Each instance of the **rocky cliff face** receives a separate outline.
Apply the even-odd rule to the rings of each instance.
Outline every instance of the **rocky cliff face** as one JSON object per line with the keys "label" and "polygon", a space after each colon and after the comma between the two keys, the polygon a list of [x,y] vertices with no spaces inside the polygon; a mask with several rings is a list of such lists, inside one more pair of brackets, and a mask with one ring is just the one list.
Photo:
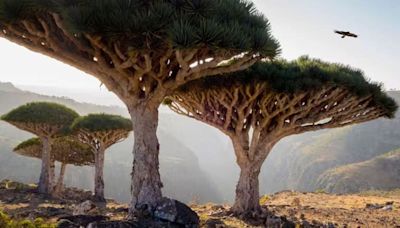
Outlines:
{"label": "rocky cliff face", "polygon": [[361,191],[380,190],[386,190],[395,189],[400,187],[400,149],[399,149],[363,162],[341,166],[327,171],[320,175],[317,184],[318,187],[328,192],[344,194],[342,193],[352,193]]}

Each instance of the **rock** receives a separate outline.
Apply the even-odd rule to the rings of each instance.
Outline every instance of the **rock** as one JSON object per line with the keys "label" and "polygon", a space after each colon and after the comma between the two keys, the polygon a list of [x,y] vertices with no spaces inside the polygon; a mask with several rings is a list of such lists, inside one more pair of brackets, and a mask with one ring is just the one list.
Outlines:
{"label": "rock", "polygon": [[329,222],[327,225],[328,228],[335,228],[336,227],[333,223]]}
{"label": "rock", "polygon": [[211,210],[218,211],[225,210],[225,208],[221,205],[213,205],[211,208]]}
{"label": "rock", "polygon": [[57,224],[57,228],[80,228],[80,226],[75,224],[72,222],[68,220],[62,219],[60,220],[59,220]]}
{"label": "rock", "polygon": [[[70,225],[74,225],[79,227],[83,226],[84,227],[88,226],[91,223],[96,222],[100,222],[109,220],[109,217],[105,216],[101,216],[99,215],[95,216],[87,215],[74,215],[72,216],[66,216],[59,218],[59,222],[63,222]],[[73,227],[75,226],[70,226]]]}
{"label": "rock", "polygon": [[198,215],[186,205],[176,200],[164,198],[158,203],[154,213],[154,217],[162,220],[183,225],[186,227],[198,227],[200,221]]}
{"label": "rock", "polygon": [[145,224],[141,224],[137,222],[131,221],[102,221],[98,222],[91,223],[86,227],[89,228],[133,228],[150,227],[148,226],[142,226]]}
{"label": "rock", "polygon": [[276,217],[269,217],[267,218],[265,223],[266,227],[280,227],[281,221],[281,219]]}
{"label": "rock", "polygon": [[388,211],[392,211],[393,209],[393,205],[387,205],[383,207],[382,210]]}
{"label": "rock", "polygon": [[78,205],[75,205],[73,212],[73,215],[85,215],[94,210],[95,208],[96,210],[96,206],[92,201],[88,200]]}
{"label": "rock", "polygon": [[302,220],[302,227],[307,228],[313,227],[312,226],[308,221],[304,220],[303,222]]}
{"label": "rock", "polygon": [[204,225],[205,228],[222,228],[226,227],[226,224],[222,221],[218,219],[210,219],[206,221]]}
{"label": "rock", "polygon": [[114,212],[117,213],[128,213],[129,211],[129,209],[127,208],[122,207],[114,209]]}
{"label": "rock", "polygon": [[292,204],[294,207],[300,208],[301,206],[301,202],[299,198],[297,197],[293,199]]}

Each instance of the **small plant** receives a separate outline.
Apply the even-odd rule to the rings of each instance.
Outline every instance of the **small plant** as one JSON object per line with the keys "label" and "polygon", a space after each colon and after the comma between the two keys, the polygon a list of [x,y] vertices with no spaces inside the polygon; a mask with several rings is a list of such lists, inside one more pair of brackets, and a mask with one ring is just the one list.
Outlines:
{"label": "small plant", "polygon": [[267,195],[265,195],[261,197],[259,201],[260,203],[260,205],[264,205],[267,204],[267,203],[270,199],[271,198]]}
{"label": "small plant", "polygon": [[322,194],[326,194],[327,192],[323,189],[317,189],[316,188],[315,193]]}
{"label": "small plant", "polygon": [[35,219],[33,222],[29,220],[15,220],[11,219],[8,215],[1,211],[0,212],[0,227],[3,228],[55,228],[56,226],[52,224],[45,223],[44,219],[40,218]]}

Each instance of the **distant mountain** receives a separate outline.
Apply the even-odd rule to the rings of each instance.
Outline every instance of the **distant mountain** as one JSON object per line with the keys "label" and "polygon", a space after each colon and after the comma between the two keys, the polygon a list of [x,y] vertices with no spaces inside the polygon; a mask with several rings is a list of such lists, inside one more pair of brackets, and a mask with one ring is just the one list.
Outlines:
{"label": "distant mountain", "polygon": [[[192,150],[186,146],[180,139],[166,132],[164,128],[160,127],[158,133],[161,146],[160,159],[160,167],[164,184],[164,189],[165,195],[187,202],[195,199],[200,202],[205,202],[212,201],[219,202],[223,200],[208,176],[200,167],[198,159]],[[0,122],[0,179],[7,178],[19,181],[30,183],[36,182],[40,171],[40,163],[38,160],[22,157],[12,152],[12,148],[20,142],[33,136],[28,133],[20,130],[4,122]],[[127,202],[130,197],[130,176],[132,164],[132,157],[133,139],[132,136],[126,140],[112,147],[106,154],[105,171],[106,196],[122,201]],[[4,114],[12,109],[28,102],[37,101],[47,101],[60,103],[72,108],[82,114],[103,112],[117,114],[127,116],[126,110],[118,107],[101,106],[84,103],[80,103],[64,97],[45,96],[18,89],[9,83],[0,83],[0,115]],[[93,168],[88,167],[80,168],[74,168],[70,167],[67,171],[66,180],[66,184],[87,189],[91,189],[93,184]]]}
{"label": "distant mountain", "polygon": [[319,187],[327,192],[336,193],[352,193],[361,191],[378,190],[388,190],[395,189],[400,187],[400,149],[398,149],[393,151],[366,161],[342,166],[326,171],[319,177],[317,185]]}
{"label": "distant mountain", "polygon": [[19,92],[21,91],[17,88],[11,83],[4,83],[0,82],[0,91],[7,92]]}

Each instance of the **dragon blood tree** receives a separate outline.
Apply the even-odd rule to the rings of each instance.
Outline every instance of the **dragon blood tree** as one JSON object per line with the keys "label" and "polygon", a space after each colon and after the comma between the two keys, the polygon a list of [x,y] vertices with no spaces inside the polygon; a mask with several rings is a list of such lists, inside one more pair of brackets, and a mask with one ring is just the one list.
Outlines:
{"label": "dragon blood tree", "polygon": [[37,102],[33,103],[29,103],[19,107],[2,116],[1,119],[9,123],[22,130],[24,130],[36,135],[40,138],[43,146],[42,151],[42,164],[40,178],[38,186],[39,193],[49,194],[52,193],[53,187],[54,169],[52,167],[54,163],[51,158],[51,148],[55,139],[59,136],[61,132],[68,128],[75,118],[79,116],[76,112],[62,105],[45,102]]}
{"label": "dragon blood tree", "polygon": [[[67,165],[80,166],[90,166],[94,165],[94,156],[89,146],[85,144],[79,142],[71,137],[61,137],[56,139],[55,138],[53,145],[51,149],[51,159],[60,163],[61,163],[59,176],[57,182],[54,187],[54,194],[57,195],[63,191],[64,183],[64,178],[67,166]],[[14,152],[20,155],[35,158],[42,158],[42,150],[43,144],[39,138],[33,138],[19,144],[19,145],[14,148]]]}
{"label": "dragon blood tree", "polygon": [[90,115],[78,118],[74,122],[71,127],[73,133],[79,141],[88,145],[95,157],[95,186],[94,193],[96,198],[101,201],[104,201],[104,181],[103,177],[105,150],[111,146],[127,138],[132,129],[132,125],[129,119],[114,115],[102,114],[90,114]]}
{"label": "dragon blood tree", "polygon": [[259,198],[259,182],[258,177],[263,163],[275,144],[284,137],[309,131],[330,128],[342,127],[375,119],[381,117],[392,117],[397,107],[396,103],[384,93],[379,85],[368,82],[360,71],[336,64],[331,64],[303,57],[296,61],[290,62],[281,61],[257,64],[245,71],[224,76],[207,78],[188,83],[166,99],[166,103],[177,113],[199,120],[217,128],[230,137],[241,173],[236,189],[236,198],[232,210],[238,215],[255,215],[260,211]]}
{"label": "dragon blood tree", "polygon": [[132,175],[132,189],[131,214],[142,204],[153,206],[162,198],[158,156],[159,152],[159,144],[156,133],[158,122],[158,109],[164,98],[177,88],[189,81],[207,76],[243,70],[262,58],[273,58],[279,53],[279,45],[271,35],[269,24],[266,18],[256,11],[253,4],[244,0],[119,0],[111,1],[103,0],[95,1],[91,0],[69,1],[55,0],[51,1],[37,0],[0,0],[0,36],[34,51],[52,57],[94,76],[125,103],[130,113],[135,132],[134,157]]}

